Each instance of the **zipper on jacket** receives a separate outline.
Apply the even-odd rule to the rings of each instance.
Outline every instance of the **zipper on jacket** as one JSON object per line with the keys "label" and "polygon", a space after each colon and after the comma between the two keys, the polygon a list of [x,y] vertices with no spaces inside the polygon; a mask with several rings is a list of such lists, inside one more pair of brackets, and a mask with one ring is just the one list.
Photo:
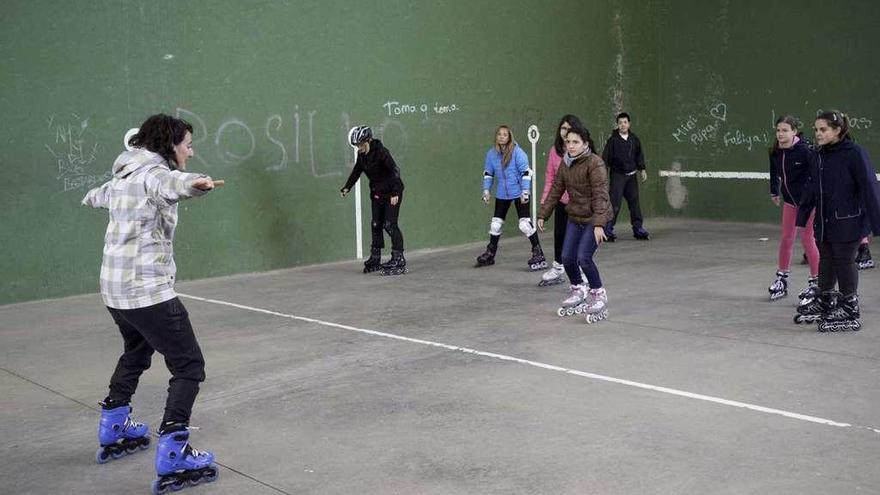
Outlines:
{"label": "zipper on jacket", "polygon": [[[785,188],[795,205],[798,206],[798,202],[795,199],[788,186],[787,181],[787,176],[785,166],[785,150],[782,150],[782,161],[781,165],[782,171],[783,187]],[[783,200],[784,202],[784,197]]]}

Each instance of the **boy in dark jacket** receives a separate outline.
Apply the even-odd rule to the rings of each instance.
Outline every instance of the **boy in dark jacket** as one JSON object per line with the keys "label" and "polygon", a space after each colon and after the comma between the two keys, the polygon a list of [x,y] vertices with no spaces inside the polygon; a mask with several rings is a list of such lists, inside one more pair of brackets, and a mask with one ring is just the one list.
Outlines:
{"label": "boy in dark jacket", "polygon": [[607,141],[602,154],[603,161],[608,165],[610,182],[609,193],[613,209],[613,218],[606,227],[607,240],[613,243],[616,239],[614,228],[622,203],[622,199],[626,198],[630,214],[633,234],[636,239],[643,240],[649,240],[649,232],[642,227],[643,219],[639,204],[639,192],[636,174],[641,182],[645,182],[647,178],[644,156],[639,138],[634,133],[630,132],[630,115],[624,112],[617,115],[617,127]]}

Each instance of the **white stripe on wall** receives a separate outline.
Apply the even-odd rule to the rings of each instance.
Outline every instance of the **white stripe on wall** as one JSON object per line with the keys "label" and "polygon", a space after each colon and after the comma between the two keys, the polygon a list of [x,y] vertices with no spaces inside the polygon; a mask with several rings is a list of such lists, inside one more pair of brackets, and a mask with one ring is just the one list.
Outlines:
{"label": "white stripe on wall", "polygon": [[[770,174],[766,172],[751,172],[729,171],[687,171],[665,170],[659,170],[660,177],[702,178],[719,179],[735,179],[758,180],[770,180]],[[877,180],[880,181],[880,174],[876,174]]]}
{"label": "white stripe on wall", "polygon": [[770,174],[766,172],[749,172],[727,171],[686,171],[662,170],[659,172],[661,177],[675,177],[698,178],[736,179],[747,179],[770,180]]}

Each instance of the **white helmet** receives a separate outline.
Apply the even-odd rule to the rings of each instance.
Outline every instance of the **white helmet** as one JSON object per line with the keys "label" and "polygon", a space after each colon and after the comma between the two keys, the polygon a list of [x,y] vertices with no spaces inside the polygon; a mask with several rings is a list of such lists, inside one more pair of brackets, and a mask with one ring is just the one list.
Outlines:
{"label": "white helmet", "polygon": [[357,146],[357,145],[369,140],[372,139],[372,129],[368,126],[357,126],[350,132],[350,142],[352,146]]}

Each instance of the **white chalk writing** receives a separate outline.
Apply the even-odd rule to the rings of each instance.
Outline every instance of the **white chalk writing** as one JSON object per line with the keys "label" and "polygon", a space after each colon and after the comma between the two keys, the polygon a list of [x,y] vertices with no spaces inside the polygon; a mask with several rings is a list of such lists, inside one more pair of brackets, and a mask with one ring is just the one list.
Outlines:
{"label": "white chalk writing", "polygon": [[693,115],[689,115],[685,120],[678,125],[672,134],[673,138],[678,142],[682,142],[690,133],[692,131],[696,128],[697,120]]}
{"label": "white chalk writing", "polygon": [[[194,126],[193,139],[194,158],[207,168],[217,161],[223,164],[236,165],[252,161],[265,142],[273,151],[269,163],[262,166],[268,171],[279,171],[287,169],[292,163],[302,165],[315,178],[341,175],[351,167],[351,161],[344,158],[351,154],[345,139],[340,139],[339,152],[322,166],[316,150],[315,136],[329,134],[326,130],[318,131],[316,122],[317,110],[306,110],[307,119],[304,119],[308,134],[307,164],[301,163],[300,143],[301,122],[299,105],[294,105],[292,118],[287,117],[287,122],[292,121],[293,125],[285,127],[285,116],[279,113],[269,115],[261,127],[255,127],[241,118],[229,118],[222,121],[215,128],[207,125],[204,118],[193,110],[177,107],[176,116],[190,121]],[[343,111],[341,129],[348,125],[349,115]],[[292,137],[285,137],[292,133]]]}
{"label": "white chalk writing", "polygon": [[387,116],[398,116],[413,115],[421,113],[426,120],[431,115],[441,115],[456,112],[461,109],[459,105],[455,104],[443,104],[436,102],[432,105],[425,103],[416,104],[414,103],[402,103],[398,101],[387,100],[382,106],[387,112]]}
{"label": "white chalk writing", "polygon": [[726,132],[723,137],[723,143],[725,147],[734,146],[742,146],[747,148],[747,150],[751,151],[754,144],[759,143],[763,145],[769,145],[770,143],[769,133],[767,132],[756,134],[747,134],[740,130]]}
{"label": "white chalk writing", "polygon": [[68,191],[82,189],[100,182],[106,178],[107,174],[95,175],[88,173],[88,167],[95,162],[99,147],[99,143],[96,136],[89,127],[89,119],[80,117],[77,113],[72,113],[64,118],[57,118],[52,114],[47,120],[47,126],[52,140],[44,146],[54,158],[57,169],[56,178],[61,183],[62,191]]}
{"label": "white chalk writing", "polygon": [[771,132],[766,130],[757,132],[734,128],[730,128],[728,116],[728,104],[722,101],[717,101],[705,107],[705,115],[690,114],[684,119],[678,122],[671,134],[674,140],[681,143],[687,141],[696,146],[705,145],[719,141],[725,147],[732,147],[739,146],[751,150],[757,145],[768,145],[771,138]]}

